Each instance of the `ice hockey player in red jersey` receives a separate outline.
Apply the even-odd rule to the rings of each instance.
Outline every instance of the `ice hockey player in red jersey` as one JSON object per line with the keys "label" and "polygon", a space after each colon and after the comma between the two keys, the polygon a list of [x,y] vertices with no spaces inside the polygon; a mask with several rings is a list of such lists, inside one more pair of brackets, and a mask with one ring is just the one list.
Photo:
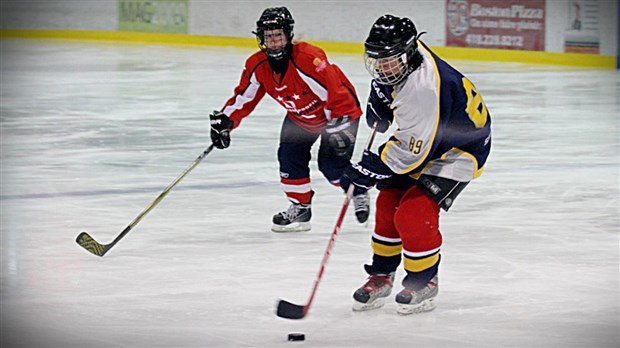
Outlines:
{"label": "ice hockey player in red jersey", "polygon": [[[230,143],[230,131],[240,125],[241,121],[251,113],[265,94],[269,95],[287,110],[281,128],[278,155],[281,185],[291,205],[288,209],[273,216],[272,231],[277,232],[310,231],[311,203],[314,192],[311,187],[309,163],[311,158],[311,147],[319,138],[318,168],[330,183],[338,187],[343,169],[349,166],[355,143],[360,117],[362,112],[354,87],[339,68],[329,62],[324,51],[320,48],[304,42],[293,43],[294,20],[286,7],[266,8],[257,22],[255,33],[260,50],[247,59],[240,81],[232,96],[220,111],[215,111],[210,115],[212,143],[219,149],[227,148]],[[367,191],[353,197],[358,222],[366,222],[369,214],[369,199]]]}
{"label": "ice hockey player in red jersey", "polygon": [[413,21],[385,14],[374,23],[365,42],[365,58],[366,68],[373,78],[367,106],[366,119],[369,125],[377,123],[377,131],[386,132],[394,121],[398,126],[387,142],[379,146],[378,154],[365,150],[361,161],[346,169],[341,180],[342,188],[354,184],[356,190],[367,190],[376,185],[380,192],[376,201],[376,222],[371,241],[373,254],[372,264],[364,266],[369,278],[354,294],[353,311],[364,311],[381,307],[392,289],[396,269],[402,261],[406,274],[402,282],[403,288],[396,296],[397,312],[404,315],[435,309],[434,301],[438,291],[438,274],[442,236],[439,229],[440,209],[447,211],[468,183],[478,177],[482,172],[491,148],[491,117],[481,96],[471,81],[431,51],[420,39]]}

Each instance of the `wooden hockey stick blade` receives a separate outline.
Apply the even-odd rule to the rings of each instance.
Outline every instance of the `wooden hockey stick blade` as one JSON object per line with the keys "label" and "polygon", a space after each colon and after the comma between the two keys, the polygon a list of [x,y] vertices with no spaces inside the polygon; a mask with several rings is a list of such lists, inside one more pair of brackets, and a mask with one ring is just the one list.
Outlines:
{"label": "wooden hockey stick blade", "polygon": [[304,318],[307,312],[307,306],[300,306],[284,300],[279,300],[277,308],[277,316],[288,319],[300,319]]}
{"label": "wooden hockey stick blade", "polygon": [[81,232],[76,239],[77,244],[84,248],[84,249],[97,256],[102,257],[109,249],[107,245],[100,244],[95,240],[86,232]]}

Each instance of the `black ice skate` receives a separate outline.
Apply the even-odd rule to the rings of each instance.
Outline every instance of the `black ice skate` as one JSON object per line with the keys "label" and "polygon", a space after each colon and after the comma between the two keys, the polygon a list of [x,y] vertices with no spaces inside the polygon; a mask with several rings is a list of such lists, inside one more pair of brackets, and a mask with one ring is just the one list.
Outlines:
{"label": "black ice skate", "polygon": [[353,200],[356,217],[359,223],[365,223],[368,219],[370,211],[370,199],[369,194],[367,191],[361,194],[353,196]]}
{"label": "black ice skate", "polygon": [[398,305],[397,310],[398,314],[406,315],[416,313],[431,311],[436,307],[434,300],[438,293],[438,277],[436,274],[426,285],[425,287],[417,291],[407,288],[404,289],[396,295],[396,301]]}
{"label": "black ice skate", "polygon": [[367,282],[353,293],[354,302],[352,307],[353,311],[365,311],[380,308],[385,304],[385,297],[390,295],[393,286],[394,272],[387,274],[375,274],[369,276]]}
{"label": "black ice skate", "polygon": [[312,216],[310,204],[305,204],[293,203],[288,209],[273,216],[272,232],[297,232],[308,231],[311,229],[310,220]]}

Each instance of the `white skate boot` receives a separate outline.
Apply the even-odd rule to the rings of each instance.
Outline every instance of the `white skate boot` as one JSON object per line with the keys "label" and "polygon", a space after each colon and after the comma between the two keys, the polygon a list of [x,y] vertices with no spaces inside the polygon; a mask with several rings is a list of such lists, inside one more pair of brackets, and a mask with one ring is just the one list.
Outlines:
{"label": "white skate boot", "polygon": [[271,228],[273,232],[299,232],[308,231],[311,229],[310,220],[312,216],[310,204],[305,204],[293,203],[288,209],[273,216],[273,224]]}
{"label": "white skate boot", "polygon": [[385,297],[389,296],[393,287],[393,282],[395,273],[393,272],[388,274],[378,274],[370,275],[367,281],[363,286],[356,290],[353,296],[354,302],[352,307],[353,311],[365,311],[380,308],[385,304]]}
{"label": "white skate boot", "polygon": [[417,291],[407,288],[404,289],[396,295],[396,301],[398,305],[397,309],[397,313],[403,315],[408,315],[410,314],[431,311],[436,307],[434,300],[438,293],[438,275],[435,275],[426,285],[425,287]]}
{"label": "white skate boot", "polygon": [[369,194],[367,191],[359,195],[355,195],[351,198],[353,198],[354,207],[357,220],[360,223],[364,223],[368,220],[370,212],[370,199]]}

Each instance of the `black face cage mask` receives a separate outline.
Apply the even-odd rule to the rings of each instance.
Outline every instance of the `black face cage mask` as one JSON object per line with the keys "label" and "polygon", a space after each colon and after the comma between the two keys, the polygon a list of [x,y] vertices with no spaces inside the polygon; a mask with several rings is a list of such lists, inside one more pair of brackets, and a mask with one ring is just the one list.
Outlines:
{"label": "black face cage mask", "polygon": [[417,41],[424,32],[412,37],[409,41],[405,43],[402,49],[392,50],[392,53],[388,52],[373,52],[373,49],[366,47],[364,55],[364,60],[366,68],[369,73],[379,84],[388,85],[395,85],[401,82],[421,65],[423,59],[419,53]]}
{"label": "black face cage mask", "polygon": [[[257,28],[256,32],[252,33],[256,35],[258,46],[261,50],[267,54],[269,58],[276,60],[280,60],[286,57],[290,54],[291,50],[293,34],[293,29],[292,25],[279,25],[275,26],[261,26]],[[282,47],[278,49],[271,49],[267,48],[265,40],[265,30],[276,30],[278,29],[282,29],[287,40],[287,44]]]}

